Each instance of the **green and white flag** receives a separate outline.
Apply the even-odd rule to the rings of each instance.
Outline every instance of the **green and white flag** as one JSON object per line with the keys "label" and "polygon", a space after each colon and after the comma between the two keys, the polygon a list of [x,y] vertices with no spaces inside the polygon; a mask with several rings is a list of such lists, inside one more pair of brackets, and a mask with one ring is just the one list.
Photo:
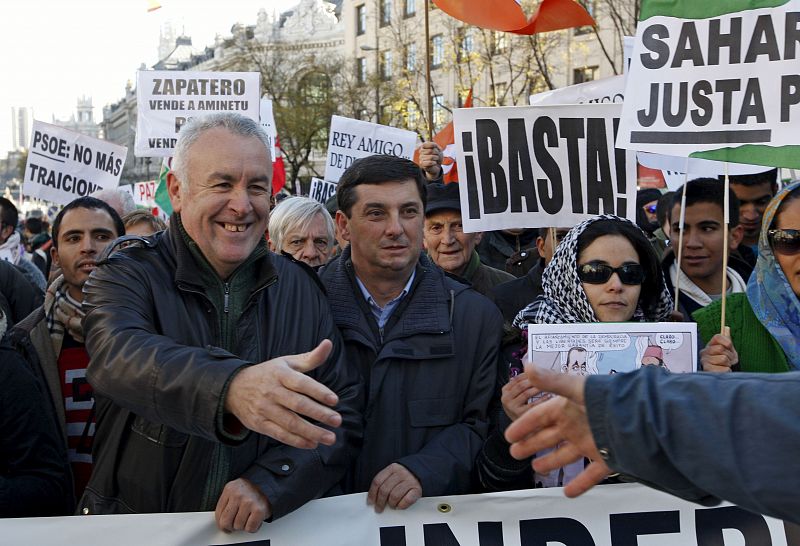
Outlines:
{"label": "green and white flag", "polygon": [[800,0],[644,0],[627,80],[624,105],[617,142],[617,147],[684,157],[692,157],[769,166],[800,168]]}
{"label": "green and white flag", "polygon": [[162,161],[162,165],[160,170],[156,192],[154,200],[159,207],[169,216],[173,213],[171,202],[169,198],[167,187],[167,175],[170,171],[171,157],[165,157]]}

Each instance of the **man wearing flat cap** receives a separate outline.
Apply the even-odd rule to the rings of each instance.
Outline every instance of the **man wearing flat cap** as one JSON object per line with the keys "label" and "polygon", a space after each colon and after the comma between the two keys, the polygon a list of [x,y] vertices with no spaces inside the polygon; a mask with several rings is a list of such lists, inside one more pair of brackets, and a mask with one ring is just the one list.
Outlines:
{"label": "man wearing flat cap", "polygon": [[483,232],[465,233],[463,229],[458,184],[453,183],[449,184],[434,183],[427,186],[427,203],[425,209],[424,236],[424,247],[432,261],[447,273],[467,280],[477,292],[486,295],[493,286],[516,279],[511,274],[482,264],[475,248],[481,241]]}

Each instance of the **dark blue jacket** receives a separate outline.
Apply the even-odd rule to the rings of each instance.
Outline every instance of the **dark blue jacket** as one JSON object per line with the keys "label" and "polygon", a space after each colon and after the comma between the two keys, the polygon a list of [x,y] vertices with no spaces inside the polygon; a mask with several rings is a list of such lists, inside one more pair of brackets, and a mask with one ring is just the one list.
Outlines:
{"label": "dark blue jacket", "polygon": [[391,463],[397,462],[409,469],[420,481],[424,497],[466,493],[472,489],[472,473],[475,459],[487,434],[490,404],[496,395],[500,365],[499,351],[502,332],[502,316],[490,301],[467,286],[448,277],[424,255],[420,257],[411,289],[394,311],[385,327],[382,341],[376,322],[356,282],[349,248],[321,272],[336,323],[344,339],[349,362],[361,371],[366,387],[365,430],[363,448],[344,486],[346,493],[367,491],[375,475]]}
{"label": "dark blue jacket", "polygon": [[800,450],[800,406],[797,402],[800,391],[800,371],[781,374],[669,374],[649,366],[633,373],[603,376],[588,376],[585,388],[585,401],[590,424],[597,447],[607,453],[606,462],[610,468],[636,478],[643,483],[691,501],[712,504],[723,499],[755,512],[800,524],[800,472],[797,467]]}

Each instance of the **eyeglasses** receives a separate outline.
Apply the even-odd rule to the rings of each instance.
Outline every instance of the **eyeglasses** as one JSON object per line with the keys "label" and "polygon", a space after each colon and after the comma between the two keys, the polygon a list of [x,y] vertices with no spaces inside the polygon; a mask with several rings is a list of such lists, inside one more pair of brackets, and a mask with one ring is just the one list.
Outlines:
{"label": "eyeglasses", "polygon": [[641,285],[645,279],[645,274],[644,270],[640,264],[626,264],[616,268],[600,263],[592,262],[578,266],[578,277],[583,282],[591,284],[603,284],[609,281],[612,275],[616,273],[623,284],[630,285]]}
{"label": "eyeglasses", "polygon": [[651,214],[655,214],[657,210],[657,204],[649,204],[651,205],[647,205],[643,206],[643,208],[646,212]]}
{"label": "eyeglasses", "polygon": [[768,231],[768,238],[771,244],[773,251],[781,254],[792,255],[800,253],[800,230],[794,229],[773,229]]}

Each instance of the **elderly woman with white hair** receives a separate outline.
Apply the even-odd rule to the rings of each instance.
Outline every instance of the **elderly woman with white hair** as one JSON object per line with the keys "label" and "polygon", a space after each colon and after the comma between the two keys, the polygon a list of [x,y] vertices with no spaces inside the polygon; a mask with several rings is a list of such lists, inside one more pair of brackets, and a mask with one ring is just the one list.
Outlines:
{"label": "elderly woman with white hair", "polygon": [[304,262],[314,268],[325,265],[332,255],[335,241],[335,227],[332,219],[323,205],[312,199],[304,197],[292,197],[282,201],[271,211],[268,228],[270,250],[289,254],[297,260]]}

